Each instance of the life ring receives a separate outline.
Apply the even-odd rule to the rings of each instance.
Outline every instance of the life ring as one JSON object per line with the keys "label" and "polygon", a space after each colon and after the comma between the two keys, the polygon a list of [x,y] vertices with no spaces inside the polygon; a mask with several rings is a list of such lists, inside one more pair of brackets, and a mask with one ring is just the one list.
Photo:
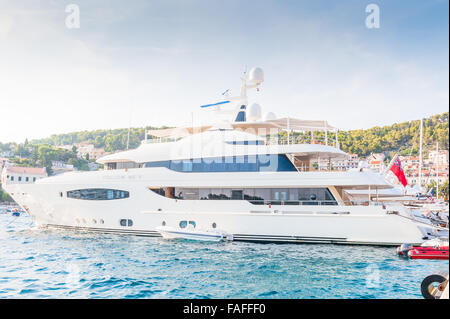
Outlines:
{"label": "life ring", "polygon": [[[422,296],[426,299],[438,299],[441,293],[437,294],[438,293],[438,289],[437,285],[441,284],[447,280],[448,273],[442,272],[436,272],[438,273],[431,274],[424,278],[421,284],[421,290]],[[437,284],[436,286],[434,285]]]}

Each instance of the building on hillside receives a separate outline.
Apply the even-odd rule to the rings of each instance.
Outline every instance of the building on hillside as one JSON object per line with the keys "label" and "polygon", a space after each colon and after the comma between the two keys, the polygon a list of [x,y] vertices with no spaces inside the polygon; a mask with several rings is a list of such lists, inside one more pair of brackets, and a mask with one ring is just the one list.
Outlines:
{"label": "building on hillside", "polygon": [[358,167],[360,160],[359,156],[356,154],[348,154],[349,156],[349,158],[344,160],[340,160],[334,161],[332,163],[333,169],[338,170],[347,170],[351,169],[358,168]]}
{"label": "building on hillside", "polygon": [[[439,151],[439,155],[434,151],[430,152],[428,158],[423,160],[422,165],[422,173],[421,186],[426,186],[433,181],[442,184],[449,180],[449,172],[448,151],[442,150],[444,151]],[[399,156],[400,160],[402,163],[405,174],[408,184],[412,186],[419,184],[420,176],[420,158],[417,156]],[[439,174],[436,174],[436,169],[439,168]],[[436,163],[437,159],[439,161],[436,167]]]}
{"label": "building on hillside", "polygon": [[46,173],[46,168],[32,167],[26,167],[6,166],[3,170],[1,176],[1,183],[6,185],[7,184],[12,184],[33,183],[37,180],[48,176],[47,171]]}
{"label": "building on hillside", "polygon": [[76,170],[76,168],[74,166],[74,165],[63,163],[65,162],[59,161],[52,161],[52,169],[55,175],[58,174],[62,173]]}
{"label": "building on hillside", "polygon": [[367,162],[370,168],[375,171],[378,172],[382,172],[385,168],[384,162],[385,158],[385,155],[382,153],[373,153],[367,158]]}
{"label": "building on hillside", "polygon": [[86,155],[89,155],[89,159],[91,160],[95,160],[107,154],[103,148],[97,148],[92,144],[85,142],[69,145],[62,145],[57,147],[60,148],[64,148],[62,149],[72,150],[75,145],[77,152],[77,157],[80,158],[86,159]]}
{"label": "building on hillside", "polygon": [[429,164],[436,165],[436,164],[440,167],[448,167],[449,165],[449,151],[445,150],[440,150],[439,153],[436,151],[431,151],[429,154],[427,163],[428,162]]}
{"label": "building on hillside", "polygon": [[0,157],[6,158],[10,158],[14,157],[14,151],[12,150],[7,150],[5,151],[1,151],[0,153]]}

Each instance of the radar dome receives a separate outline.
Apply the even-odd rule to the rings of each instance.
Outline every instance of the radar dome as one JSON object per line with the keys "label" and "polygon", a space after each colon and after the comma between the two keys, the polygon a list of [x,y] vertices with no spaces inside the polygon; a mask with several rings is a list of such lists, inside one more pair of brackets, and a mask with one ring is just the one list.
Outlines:
{"label": "radar dome", "polygon": [[249,72],[248,77],[249,81],[253,83],[258,85],[262,83],[264,80],[264,73],[262,69],[257,67],[256,68],[252,68]]}
{"label": "radar dome", "polygon": [[264,121],[274,120],[276,119],[276,115],[272,112],[269,112],[265,113],[265,114],[263,118]]}
{"label": "radar dome", "polygon": [[247,110],[247,120],[250,121],[257,121],[261,119],[261,114],[262,114],[260,105],[256,103],[253,103]]}

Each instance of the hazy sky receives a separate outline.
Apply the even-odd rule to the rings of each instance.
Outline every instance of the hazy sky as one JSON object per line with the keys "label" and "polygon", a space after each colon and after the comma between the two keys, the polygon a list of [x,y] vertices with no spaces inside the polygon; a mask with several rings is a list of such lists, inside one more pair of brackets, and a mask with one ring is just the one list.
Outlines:
{"label": "hazy sky", "polygon": [[[0,0],[0,141],[5,142],[44,137],[57,133],[86,130],[151,125],[182,125],[191,119],[191,112],[203,119],[199,105],[217,102],[221,92],[230,88],[237,94],[244,67],[260,66],[265,72],[265,81],[257,94],[252,94],[250,102],[260,102],[264,112],[272,111],[278,115],[310,119],[324,119],[341,129],[365,128],[420,118],[448,110],[449,102],[449,0],[406,0],[376,1],[380,9],[380,29],[366,29],[366,6],[374,1],[351,0],[343,1],[267,1],[164,0],[160,1],[86,0]],[[76,3],[80,9],[80,29],[66,28],[66,5]]]}

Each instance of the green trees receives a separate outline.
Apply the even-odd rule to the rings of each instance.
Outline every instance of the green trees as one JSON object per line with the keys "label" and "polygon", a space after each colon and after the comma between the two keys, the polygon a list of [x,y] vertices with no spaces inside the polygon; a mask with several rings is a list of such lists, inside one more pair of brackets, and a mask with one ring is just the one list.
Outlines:
{"label": "green trees", "polygon": [[[53,135],[50,137],[45,139],[33,140],[29,143],[38,145],[43,144],[47,144],[52,146],[76,144],[77,143],[85,142],[93,144],[97,148],[104,148],[106,152],[111,152],[121,150],[125,150],[127,145],[128,129],[123,129],[103,130],[87,131],[77,132],[65,134]],[[144,128],[130,128],[130,137],[129,148],[136,148],[144,138],[145,130],[156,129],[152,127],[148,127]]]}
{"label": "green trees", "polygon": [[13,202],[13,200],[7,193],[2,190],[1,185],[0,183],[0,202]]}
{"label": "green trees", "polygon": [[443,198],[448,202],[449,200],[449,181],[447,180],[446,182],[441,185],[440,184],[439,191],[439,196]]}

